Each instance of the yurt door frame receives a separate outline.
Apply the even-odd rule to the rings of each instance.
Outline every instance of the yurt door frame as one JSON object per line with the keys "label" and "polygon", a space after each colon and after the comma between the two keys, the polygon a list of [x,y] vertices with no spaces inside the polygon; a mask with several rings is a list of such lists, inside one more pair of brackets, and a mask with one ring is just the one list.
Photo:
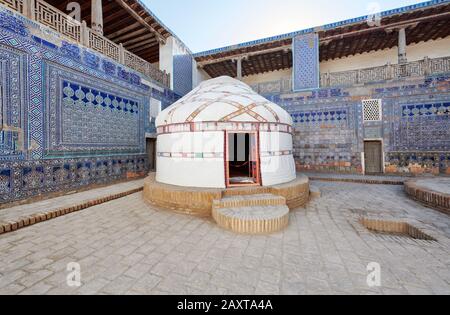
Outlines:
{"label": "yurt door frame", "polygon": [[[225,152],[224,156],[225,168],[226,186],[229,187],[256,186],[261,186],[260,164],[259,141],[259,132],[253,131],[225,131]],[[230,147],[229,135],[248,134],[249,136],[248,142],[249,156],[248,166],[243,163],[244,167],[248,167],[248,178],[253,180],[250,182],[232,182],[233,174],[231,175],[230,162],[234,161],[234,157],[229,157]]]}

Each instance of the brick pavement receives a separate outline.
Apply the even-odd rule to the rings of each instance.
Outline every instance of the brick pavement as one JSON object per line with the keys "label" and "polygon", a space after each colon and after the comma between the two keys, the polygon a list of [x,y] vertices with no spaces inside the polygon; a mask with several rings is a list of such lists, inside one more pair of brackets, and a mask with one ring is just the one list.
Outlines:
{"label": "brick pavement", "polygon": [[[144,203],[139,193],[99,205],[20,230],[0,236],[0,294],[247,294],[443,294],[450,294],[450,218],[442,213],[424,207],[407,198],[401,186],[367,185],[348,183],[315,182],[323,197],[315,199],[305,207],[291,212],[289,227],[282,232],[265,236],[251,236],[239,235],[220,229],[212,220],[193,217],[155,209]],[[438,239],[437,243],[372,234],[364,231],[357,221],[359,215],[411,220]],[[366,267],[369,262],[378,262],[381,266],[382,287],[368,288],[366,281],[367,274]],[[66,282],[68,262],[78,262],[81,266],[81,287],[69,287]]]}

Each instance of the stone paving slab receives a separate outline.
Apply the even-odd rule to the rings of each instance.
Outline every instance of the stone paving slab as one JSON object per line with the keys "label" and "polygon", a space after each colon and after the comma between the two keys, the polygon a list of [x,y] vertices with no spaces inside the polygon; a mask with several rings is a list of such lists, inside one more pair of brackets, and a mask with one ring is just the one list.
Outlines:
{"label": "stone paving slab", "polygon": [[90,190],[68,195],[62,196],[28,204],[16,206],[9,208],[0,209],[0,234],[9,232],[31,225],[58,217],[70,213],[84,209],[99,204],[129,195],[143,189],[143,179],[139,179]]}
{"label": "stone paving slab", "polygon": [[[240,235],[221,229],[211,220],[160,210],[145,203],[140,192],[135,194],[20,230],[0,236],[0,294],[246,294],[450,294],[450,218],[444,214],[422,206],[406,197],[401,186],[377,185],[365,185],[350,183],[315,182],[323,197],[314,199],[306,207],[291,211],[288,228],[276,234],[258,236]],[[360,215],[387,220],[404,220],[426,230],[438,242],[427,242],[376,235],[366,230],[358,221]],[[66,282],[67,266],[71,262],[78,262],[81,268],[81,287],[69,287]],[[367,286],[367,265],[372,262],[380,263],[381,270],[381,287]]]}

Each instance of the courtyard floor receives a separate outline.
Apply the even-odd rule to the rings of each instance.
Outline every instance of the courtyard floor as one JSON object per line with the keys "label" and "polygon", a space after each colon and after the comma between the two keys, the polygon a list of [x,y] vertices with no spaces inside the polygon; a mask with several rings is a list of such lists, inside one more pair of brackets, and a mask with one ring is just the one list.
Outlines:
{"label": "courtyard floor", "polygon": [[[217,227],[212,220],[187,216],[153,208],[144,202],[138,193],[0,236],[0,294],[450,294],[450,218],[444,214],[424,207],[407,198],[401,186],[377,185],[331,182],[313,182],[322,191],[322,197],[311,201],[308,206],[291,212],[289,228],[282,232],[266,236],[248,236],[232,234]],[[423,241],[369,233],[358,223],[359,215],[396,220],[407,220],[431,234],[438,242]],[[67,282],[67,263],[80,263],[82,287],[68,287]],[[367,282],[367,265],[373,261],[381,265],[381,287],[368,287]]]}

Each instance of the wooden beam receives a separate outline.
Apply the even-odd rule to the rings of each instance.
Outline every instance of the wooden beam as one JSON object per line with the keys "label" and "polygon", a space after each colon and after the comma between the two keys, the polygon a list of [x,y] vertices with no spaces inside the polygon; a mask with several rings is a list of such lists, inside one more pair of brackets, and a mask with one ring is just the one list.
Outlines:
{"label": "wooden beam", "polygon": [[[123,42],[121,43],[125,46],[128,46],[132,44],[139,43],[146,40],[151,40],[155,38],[152,34],[147,33],[145,34]],[[156,42],[156,39],[155,40]]]}
{"label": "wooden beam", "polygon": [[137,43],[133,45],[129,46],[127,44],[126,48],[127,50],[134,49],[138,47],[142,47],[140,46],[151,43],[157,43],[156,39],[155,38],[151,38],[151,39]]}
{"label": "wooden beam", "polygon": [[145,50],[159,51],[159,46],[157,46],[150,44],[146,44],[148,45],[144,45],[140,47],[133,49],[133,53],[138,53]]}
{"label": "wooden beam", "polygon": [[160,43],[165,44],[166,42],[165,38],[153,27],[148,23],[134,10],[126,3],[122,0],[115,0],[117,3],[127,11],[139,22],[145,27],[152,33],[154,34]]}
{"label": "wooden beam", "polygon": [[241,53],[237,54],[210,60],[197,62],[199,63],[197,64],[202,67],[206,65],[218,63],[236,58],[249,56],[247,57],[249,57],[278,51],[287,49],[291,50],[292,49],[292,45],[283,45],[283,46],[252,52],[245,53]]}
{"label": "wooden beam", "polygon": [[108,35],[108,37],[112,40],[113,40],[119,36],[120,36],[138,28],[141,24],[142,23],[136,22],[122,29]]}
{"label": "wooden beam", "polygon": [[342,38],[346,37],[353,36],[375,31],[379,30],[383,30],[397,28],[412,25],[418,23],[437,19],[446,18],[450,17],[450,12],[446,12],[442,13],[433,15],[406,21],[393,23],[392,24],[373,27],[350,32],[348,33],[340,34],[326,37],[320,40],[344,39]]}
{"label": "wooden beam", "polygon": [[128,33],[121,36],[119,36],[115,38],[114,39],[115,42],[125,42],[128,40],[130,40],[138,36],[143,34],[148,35],[148,31],[145,28],[141,28],[135,31],[129,32]]}

